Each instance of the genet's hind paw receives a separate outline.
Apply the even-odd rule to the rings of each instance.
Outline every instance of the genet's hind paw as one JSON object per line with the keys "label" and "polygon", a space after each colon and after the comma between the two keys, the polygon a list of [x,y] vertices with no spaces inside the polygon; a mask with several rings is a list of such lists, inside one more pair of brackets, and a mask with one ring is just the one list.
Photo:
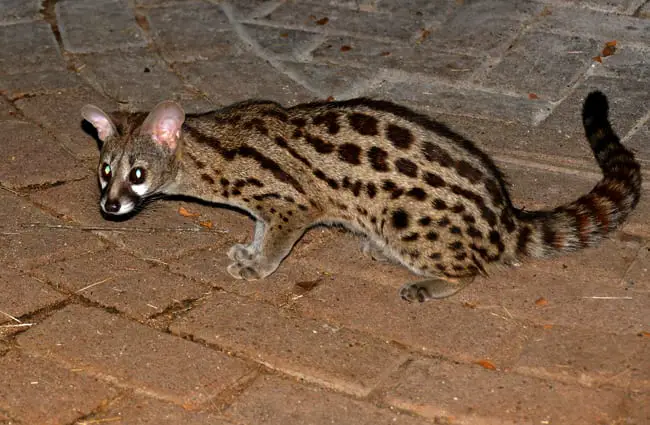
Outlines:
{"label": "genet's hind paw", "polygon": [[472,281],[473,277],[459,279],[456,281],[435,278],[408,283],[402,286],[399,291],[400,298],[408,302],[424,302],[433,299],[439,299],[448,297],[457,293]]}

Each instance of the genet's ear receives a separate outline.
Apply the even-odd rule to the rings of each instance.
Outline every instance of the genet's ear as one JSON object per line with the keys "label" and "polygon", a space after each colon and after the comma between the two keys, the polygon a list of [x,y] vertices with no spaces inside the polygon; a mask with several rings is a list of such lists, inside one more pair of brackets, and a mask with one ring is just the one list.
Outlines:
{"label": "genet's ear", "polygon": [[117,133],[116,129],[109,116],[98,107],[89,104],[82,107],[81,114],[84,119],[92,124],[97,131],[99,139],[104,142],[111,136]]}
{"label": "genet's ear", "polygon": [[183,108],[177,103],[173,101],[163,101],[157,105],[148,116],[141,127],[141,134],[145,134],[150,135],[155,142],[163,146],[167,147],[173,152],[177,148],[180,138],[181,127],[185,119],[185,114]]}

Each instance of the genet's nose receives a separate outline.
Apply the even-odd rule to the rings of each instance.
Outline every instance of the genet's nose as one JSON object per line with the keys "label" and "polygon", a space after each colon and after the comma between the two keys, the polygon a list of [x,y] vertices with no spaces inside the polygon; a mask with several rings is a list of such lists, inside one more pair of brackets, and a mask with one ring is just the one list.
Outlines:
{"label": "genet's nose", "polygon": [[108,213],[117,213],[120,209],[121,206],[119,200],[107,200],[104,206],[104,210]]}

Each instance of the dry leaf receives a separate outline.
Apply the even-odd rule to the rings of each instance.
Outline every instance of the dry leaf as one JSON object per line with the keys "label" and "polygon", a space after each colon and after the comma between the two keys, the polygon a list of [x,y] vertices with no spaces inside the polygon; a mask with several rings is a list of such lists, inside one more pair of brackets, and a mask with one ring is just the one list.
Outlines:
{"label": "dry leaf", "polygon": [[421,34],[417,41],[418,44],[423,42],[431,33],[431,31],[425,29],[421,29]]}
{"label": "dry leaf", "polygon": [[341,45],[340,51],[342,52],[346,52],[351,50],[352,48],[351,46],[347,45],[343,45],[342,47]]}
{"label": "dry leaf", "polygon": [[208,229],[212,229],[213,227],[213,223],[209,220],[205,220],[207,221],[201,221],[200,220],[199,225]]}
{"label": "dry leaf", "polygon": [[528,96],[529,99],[533,100],[538,99],[538,96],[534,93],[529,93]]}
{"label": "dry leaf", "polygon": [[617,41],[615,40],[613,40],[605,43],[606,47],[616,47],[617,45]]}
{"label": "dry leaf", "polygon": [[552,329],[554,325],[552,324],[544,324],[543,327],[543,329],[548,329],[546,330]]}
{"label": "dry leaf", "polygon": [[325,17],[322,18],[316,21],[316,24],[321,25],[325,25],[329,22],[329,18]]}
{"label": "dry leaf", "polygon": [[380,55],[383,56],[388,56],[392,53],[391,52],[385,51],[383,53],[382,51]]}
{"label": "dry leaf", "polygon": [[596,56],[591,59],[597,62],[602,63],[602,58],[600,56]]}
{"label": "dry leaf", "polygon": [[552,11],[546,5],[540,14],[540,16],[547,16],[552,14]]}
{"label": "dry leaf", "polygon": [[602,57],[606,57],[610,56],[614,54],[617,48],[608,46],[602,50],[601,55]]}
{"label": "dry leaf", "polygon": [[463,302],[462,306],[466,308],[475,309],[477,306],[477,304],[468,302],[466,301],[467,302]]}
{"label": "dry leaf", "polygon": [[192,213],[188,211],[188,210],[181,206],[180,208],[179,206],[179,214],[184,217],[196,217],[200,216],[200,213]]}
{"label": "dry leaf", "polygon": [[650,337],[650,332],[645,331],[641,331],[643,332],[640,332],[639,336]]}
{"label": "dry leaf", "polygon": [[536,306],[537,305],[540,306],[544,306],[548,304],[548,302],[545,298],[541,297],[535,301]]}
{"label": "dry leaf", "polygon": [[327,102],[330,102],[335,100],[336,99],[332,96],[328,96],[326,99]]}
{"label": "dry leaf", "polygon": [[286,33],[280,33],[280,37],[285,38],[286,38],[290,35],[289,34],[285,32]]}
{"label": "dry leaf", "polygon": [[495,365],[491,362],[487,360],[480,360],[476,362],[475,363],[485,368],[486,369],[492,370],[496,370],[497,369]]}

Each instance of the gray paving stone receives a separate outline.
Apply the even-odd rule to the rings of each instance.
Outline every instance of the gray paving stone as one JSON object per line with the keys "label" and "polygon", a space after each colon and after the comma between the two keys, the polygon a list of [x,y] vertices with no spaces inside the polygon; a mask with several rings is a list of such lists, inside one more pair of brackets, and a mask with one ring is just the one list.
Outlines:
{"label": "gray paving stone", "polygon": [[0,156],[4,159],[0,164],[0,183],[11,188],[49,184],[79,178],[79,163],[54,140],[35,125],[18,121],[6,121],[0,123],[0,127],[7,143],[0,143]]}
{"label": "gray paving stone", "polygon": [[[178,64],[177,68],[190,84],[198,88],[218,105],[225,105],[252,98],[263,99],[270,99],[285,104],[292,104],[312,100],[314,96],[295,82],[275,69],[265,61],[253,56],[244,56],[236,58],[225,58],[213,61],[203,61],[185,64]],[[232,72],[234,68],[238,72]]]}
{"label": "gray paving stone", "polygon": [[38,17],[41,3],[39,0],[4,0],[0,5],[0,20],[7,22],[36,19]]}
{"label": "gray paving stone", "polygon": [[318,41],[324,37],[321,34],[304,31],[279,28],[260,25],[244,24],[243,27],[249,36],[257,42],[260,47],[275,57],[287,60],[294,60],[304,58]]}
{"label": "gray paving stone", "polygon": [[146,49],[137,49],[126,51],[116,51],[99,54],[85,55],[79,58],[87,65],[81,70],[81,74],[101,87],[104,93],[121,103],[124,108],[128,104],[128,110],[149,110],[162,100],[172,99],[180,102],[187,111],[209,107],[208,103],[198,95],[187,90],[178,76],[174,74],[162,60]]}
{"label": "gray paving stone", "polygon": [[370,96],[383,98],[414,107],[419,110],[426,113],[443,113],[474,117],[483,117],[508,121],[516,121],[530,125],[539,116],[550,110],[550,105],[542,100],[531,100],[527,97],[517,97],[479,90],[459,88],[429,80],[419,81],[411,78],[405,81],[395,82],[385,82],[376,89],[370,92]]}
{"label": "gray paving stone", "polygon": [[593,75],[646,81],[650,81],[650,51],[644,48],[642,50],[632,46],[619,46],[614,55],[602,58],[602,63],[594,62],[592,66]]}
{"label": "gray paving stone", "polygon": [[65,148],[79,159],[88,159],[97,160],[99,152],[98,144],[82,128],[81,124],[82,120],[80,113],[81,107],[88,103],[96,105],[108,112],[117,110],[117,104],[91,89],[84,86],[66,91],[58,91],[45,95],[25,97],[16,101],[16,105],[27,118],[40,124],[52,134],[56,136],[56,140],[60,141]]}
{"label": "gray paving stone", "polygon": [[633,135],[626,141],[626,145],[634,151],[637,157],[647,161],[650,160],[650,122],[646,122],[639,130],[638,132]]}
{"label": "gray paving stone", "polygon": [[433,32],[421,42],[425,46],[435,47],[441,50],[450,51],[479,56],[492,55],[498,55],[518,33],[525,23],[542,10],[542,4],[522,1],[514,2],[504,0],[502,1],[485,1],[465,2],[458,6],[452,16],[441,26],[440,30]]}
{"label": "gray paving stone", "polygon": [[0,67],[4,74],[23,74],[35,71],[56,70],[61,70],[65,68],[59,48],[48,24],[41,21],[0,26],[0,45],[4,47],[0,51]]}
{"label": "gray paving stone", "polygon": [[285,62],[283,65],[295,75],[299,75],[302,80],[307,82],[319,96],[323,100],[331,96],[337,99],[358,95],[357,88],[366,86],[373,81],[377,71],[372,69],[356,68],[345,66],[332,66],[325,64],[312,64],[306,63]]}
{"label": "gray paving stone", "polygon": [[4,98],[0,96],[0,121],[10,120],[15,120],[19,119],[18,112],[14,106]]}
{"label": "gray paving stone", "polygon": [[231,54],[241,49],[237,36],[233,33],[227,17],[217,5],[205,2],[185,1],[181,8],[177,5],[148,9],[145,13],[151,27],[151,33],[156,43],[169,61],[190,61],[209,53],[213,56],[221,56]]}
{"label": "gray paving stone", "polygon": [[318,62],[349,65],[365,69],[394,69],[412,73],[422,74],[448,81],[467,80],[482,64],[482,59],[462,54],[441,52],[434,46],[421,44],[411,45],[388,43],[372,40],[347,37],[328,37],[321,45],[312,52],[314,60]]}
{"label": "gray paving stone", "polygon": [[126,0],[63,0],[56,3],[56,15],[65,50],[75,53],[85,53],[120,48],[143,46],[147,44],[143,33],[136,23],[135,19],[129,8]]}
{"label": "gray paving stone", "polygon": [[571,36],[567,36],[536,32],[527,32],[515,41],[511,48],[507,52],[499,64],[492,69],[483,80],[484,84],[524,95],[533,93],[543,99],[557,100],[570,90],[579,77],[585,73],[600,50],[597,41]]}
{"label": "gray paving stone", "polygon": [[[590,77],[576,88],[561,104],[554,109],[552,114],[540,125],[540,130],[548,130],[552,134],[566,138],[570,138],[580,141],[584,140],[584,131],[581,124],[581,113],[583,102],[589,92],[596,90],[602,91],[608,98],[610,109],[610,120],[615,131],[622,137],[650,110],[650,99],[647,94],[648,83],[629,79],[617,79],[605,77]],[[650,159],[642,153],[640,159]],[[585,147],[584,143],[580,142]]]}
{"label": "gray paving stone", "polygon": [[83,85],[83,81],[74,72],[67,70],[50,70],[44,71],[27,72],[22,74],[0,74],[0,92],[4,94],[8,97],[14,99],[36,94],[49,93],[67,89],[76,88]]}
{"label": "gray paving stone", "polygon": [[251,23],[258,22],[293,29],[299,29],[330,34],[344,35],[355,34],[360,37],[375,38],[390,40],[395,39],[405,41],[411,40],[417,33],[427,26],[425,20],[422,16],[417,19],[406,13],[387,13],[371,12],[326,5],[321,2],[316,3],[298,2],[286,2],[263,18],[251,20]]}
{"label": "gray paving stone", "polygon": [[650,44],[650,21],[642,19],[614,14],[607,14],[594,10],[570,7],[557,7],[553,13],[544,15],[533,24],[533,28],[548,31],[571,35],[579,34],[583,37],[600,40],[603,44],[608,41],[615,40],[622,46],[631,43]]}
{"label": "gray paving stone", "polygon": [[646,2],[645,2],[641,8],[640,6],[638,13],[638,17],[647,19],[650,18],[650,3]]}

